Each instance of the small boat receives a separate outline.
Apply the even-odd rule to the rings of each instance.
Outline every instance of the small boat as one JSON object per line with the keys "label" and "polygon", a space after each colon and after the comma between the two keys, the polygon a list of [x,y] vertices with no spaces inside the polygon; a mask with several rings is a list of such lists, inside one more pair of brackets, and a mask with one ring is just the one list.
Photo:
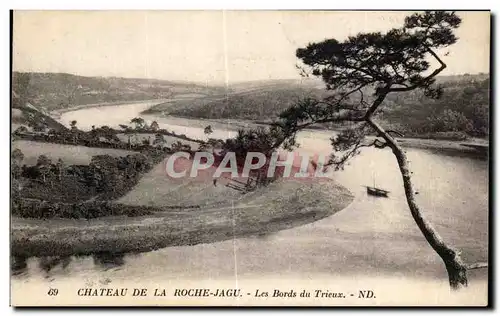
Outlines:
{"label": "small boat", "polygon": [[389,191],[381,189],[374,187],[366,186],[368,196],[369,195],[370,195],[382,197],[388,197],[388,195]]}

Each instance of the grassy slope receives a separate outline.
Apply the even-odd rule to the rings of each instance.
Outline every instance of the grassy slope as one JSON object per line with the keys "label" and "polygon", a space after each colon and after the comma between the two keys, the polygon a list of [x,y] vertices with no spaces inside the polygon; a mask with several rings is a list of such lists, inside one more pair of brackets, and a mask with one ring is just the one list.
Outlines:
{"label": "grassy slope", "polygon": [[36,107],[30,104],[23,105],[17,104],[12,109],[12,120],[11,122],[13,131],[22,125],[26,126],[26,127],[31,125],[35,122],[41,123],[45,123],[48,128],[58,130],[64,130],[68,128],[59,122],[43,111],[40,110]]}
{"label": "grassy slope", "polygon": [[[51,220],[47,221],[13,218],[12,223],[12,255],[25,257],[34,256],[89,254],[100,251],[119,252],[142,252],[169,246],[190,245],[219,241],[239,237],[269,233],[312,222],[333,214],[343,209],[352,201],[352,197],[347,190],[331,181],[327,183],[315,183],[306,186],[302,183],[289,181],[281,183],[276,183],[250,194],[231,207],[206,208],[201,210],[167,211],[151,216],[132,218],[112,217],[93,220]],[[255,199],[256,194],[260,199]]]}
{"label": "grassy slope", "polygon": [[130,205],[143,205],[161,207],[170,207],[177,206],[181,207],[200,206],[204,207],[225,204],[232,200],[237,200],[243,196],[241,192],[225,186],[226,179],[219,180],[215,187],[210,179],[205,179],[185,178],[174,180],[168,177],[165,170],[165,162],[159,164],[148,173],[143,176],[138,184],[126,195],[118,200],[117,202]]}

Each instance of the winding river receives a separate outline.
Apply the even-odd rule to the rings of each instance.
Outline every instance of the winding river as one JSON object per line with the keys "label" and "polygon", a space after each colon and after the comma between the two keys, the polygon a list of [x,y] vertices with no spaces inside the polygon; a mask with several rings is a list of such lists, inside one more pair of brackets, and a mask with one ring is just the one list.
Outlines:
{"label": "winding river", "polygon": [[[362,154],[354,158],[345,170],[332,173],[332,177],[351,191],[355,196],[354,202],[341,212],[320,221],[258,238],[244,238],[215,243],[184,247],[173,247],[136,255],[127,255],[116,263],[111,264],[88,257],[74,258],[68,266],[60,265],[49,271],[42,270],[36,258],[28,259],[28,268],[13,278],[13,287],[29,282],[68,282],[84,279],[91,284],[102,282],[138,282],[152,280],[170,282],[190,280],[227,280],[237,285],[242,280],[295,279],[322,280],[328,284],[350,280],[373,278],[396,280],[401,286],[431,283],[446,285],[447,276],[441,261],[429,247],[414,223],[407,207],[397,163],[390,150],[365,149]],[[414,175],[415,186],[419,193],[417,198],[423,212],[433,223],[443,238],[462,250],[463,259],[467,262],[487,261],[488,233],[488,162],[480,159],[446,155],[426,150],[408,148],[407,152]],[[148,121],[157,120],[161,127],[195,138],[204,138],[203,129],[207,122],[187,119],[158,117],[138,114],[149,107],[151,102],[89,108],[63,113],[60,120],[65,124],[77,119],[79,128],[89,129],[91,125],[117,126],[139,115]],[[330,147],[328,131],[303,131],[299,136],[300,150],[316,153],[329,153]],[[366,196],[364,185],[374,185],[391,191],[389,199]],[[470,273],[471,284],[480,284],[484,293],[487,271],[476,270]],[[224,138],[232,135],[236,132],[220,123],[214,127],[213,137]]]}

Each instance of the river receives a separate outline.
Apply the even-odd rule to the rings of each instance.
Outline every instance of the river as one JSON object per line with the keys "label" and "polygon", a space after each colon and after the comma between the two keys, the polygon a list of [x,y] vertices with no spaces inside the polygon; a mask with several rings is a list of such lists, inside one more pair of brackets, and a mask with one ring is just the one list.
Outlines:
{"label": "river", "polygon": [[[186,247],[173,247],[136,255],[127,255],[117,264],[97,264],[91,257],[75,258],[65,268],[58,266],[49,271],[42,270],[36,258],[29,259],[27,269],[15,277],[13,287],[37,280],[41,284],[53,282],[70,282],[83,279],[92,284],[107,282],[139,282],[146,280],[181,282],[188,280],[227,280],[237,285],[245,280],[289,279],[320,280],[329,284],[366,278],[393,280],[400,286],[426,286],[427,282],[446,286],[447,275],[441,261],[427,244],[411,217],[404,195],[401,178],[395,159],[390,150],[366,149],[342,171],[333,172],[332,177],[351,191],[355,196],[353,203],[339,213],[319,221],[259,238],[244,238]],[[422,210],[445,240],[461,250],[465,262],[487,261],[488,251],[488,162],[480,159],[446,155],[419,149],[407,149],[413,173],[418,202]],[[90,108],[63,113],[60,119],[65,125],[76,119],[78,128],[89,129],[91,125],[118,126],[136,116],[142,116],[148,121],[157,120],[160,126],[191,137],[203,138],[203,121],[174,118],[164,118],[138,114],[152,105],[150,102]],[[325,131],[306,131],[299,134],[300,150],[316,153],[330,153],[329,133]],[[471,283],[485,293],[487,269],[470,272]],[[364,185],[374,185],[391,191],[389,198],[375,198],[366,195]],[[228,137],[236,132],[231,129],[224,129],[219,125],[214,128],[213,137]]]}

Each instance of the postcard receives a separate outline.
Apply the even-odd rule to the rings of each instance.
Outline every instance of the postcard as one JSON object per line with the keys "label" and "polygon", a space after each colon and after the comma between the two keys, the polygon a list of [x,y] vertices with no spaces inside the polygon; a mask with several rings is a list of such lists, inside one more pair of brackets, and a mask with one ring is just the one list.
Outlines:
{"label": "postcard", "polygon": [[487,306],[489,302],[490,226],[489,191],[490,173],[490,11],[230,11],[18,11],[11,11],[12,33],[10,228],[11,304],[15,306]]}

